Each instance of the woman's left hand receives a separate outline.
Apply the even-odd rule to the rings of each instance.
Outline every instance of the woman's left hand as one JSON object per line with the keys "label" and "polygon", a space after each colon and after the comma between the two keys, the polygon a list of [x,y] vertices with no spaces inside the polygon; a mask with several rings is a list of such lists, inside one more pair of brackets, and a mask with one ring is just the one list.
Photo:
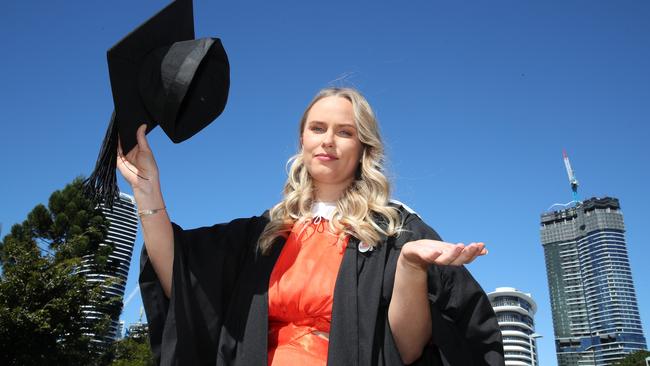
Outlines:
{"label": "woman's left hand", "polygon": [[452,244],[440,241],[423,239],[409,242],[403,245],[397,264],[393,291],[388,312],[388,320],[398,349],[405,364],[411,363],[420,357],[426,344],[431,340],[432,331],[431,304],[428,295],[428,281],[427,268],[432,264],[458,266],[472,262],[476,257],[487,254],[484,243]]}
{"label": "woman's left hand", "polygon": [[448,265],[461,265],[471,263],[476,257],[484,255],[488,253],[484,243],[480,242],[467,245],[461,243],[457,244],[453,244],[435,240],[424,239],[406,243],[401,250],[400,260],[405,264],[424,270],[431,264]]}

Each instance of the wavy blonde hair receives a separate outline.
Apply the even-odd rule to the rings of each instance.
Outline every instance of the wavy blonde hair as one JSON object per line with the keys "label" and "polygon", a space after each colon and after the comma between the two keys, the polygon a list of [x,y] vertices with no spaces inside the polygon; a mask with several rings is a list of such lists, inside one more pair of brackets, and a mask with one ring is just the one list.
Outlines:
{"label": "wavy blonde hair", "polygon": [[[336,207],[332,221],[333,230],[342,238],[346,235],[350,235],[371,246],[377,246],[382,236],[391,236],[400,233],[402,224],[399,212],[395,207],[389,206],[390,184],[383,172],[384,150],[376,118],[367,100],[356,90],[349,88],[324,88],[316,95],[303,113],[299,126],[299,136],[302,136],[309,112],[313,105],[321,99],[333,96],[344,98],[351,101],[358,138],[362,144],[362,157],[358,167],[355,181],[350,184],[336,203]],[[289,166],[288,177],[284,187],[284,198],[270,210],[270,220],[261,235],[258,244],[263,254],[268,254],[273,243],[279,237],[287,238],[295,224],[307,221],[312,218],[311,208],[314,201],[314,189],[312,179],[304,163],[301,150],[289,159],[287,165]]]}

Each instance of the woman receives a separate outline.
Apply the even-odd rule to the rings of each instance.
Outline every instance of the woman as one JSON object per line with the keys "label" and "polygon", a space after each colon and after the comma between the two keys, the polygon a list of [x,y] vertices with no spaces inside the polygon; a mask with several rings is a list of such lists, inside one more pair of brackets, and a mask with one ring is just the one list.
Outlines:
{"label": "woman", "polygon": [[383,148],[375,118],[366,100],[356,90],[332,88],[322,90],[309,105],[300,121],[300,151],[293,157],[283,200],[262,216],[186,231],[169,221],[161,192],[157,167],[142,127],[137,132],[138,146],[125,156],[118,148],[118,168],[131,185],[139,208],[145,240],[140,280],[154,354],[161,364],[274,365],[302,364],[355,365],[449,364],[454,365],[503,364],[500,330],[486,295],[462,265],[488,252],[482,243],[452,245],[441,241],[438,235],[406,207],[389,201],[389,184],[382,171]]}

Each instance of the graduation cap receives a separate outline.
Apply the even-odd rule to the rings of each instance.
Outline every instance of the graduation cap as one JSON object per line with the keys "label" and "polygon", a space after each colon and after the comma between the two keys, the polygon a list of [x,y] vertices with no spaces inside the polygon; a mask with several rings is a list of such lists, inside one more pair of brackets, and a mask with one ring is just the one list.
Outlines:
{"label": "graduation cap", "polygon": [[114,108],[93,174],[84,183],[85,192],[92,199],[110,207],[119,193],[116,177],[116,168],[118,135],[125,155],[137,145],[136,130],[142,124],[147,123],[146,134],[158,125],[175,144],[188,139],[204,128],[221,114],[226,104],[229,87],[229,65],[226,53],[219,39],[215,38],[194,39],[194,29],[192,0],[176,0],[145,22],[108,50],[107,54]]}

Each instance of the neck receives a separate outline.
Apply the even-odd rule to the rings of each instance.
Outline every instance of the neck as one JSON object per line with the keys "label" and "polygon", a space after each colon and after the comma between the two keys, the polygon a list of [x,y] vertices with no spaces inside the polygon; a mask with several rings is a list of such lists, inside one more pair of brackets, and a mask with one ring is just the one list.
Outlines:
{"label": "neck", "polygon": [[335,184],[319,183],[314,182],[314,201],[331,202],[336,202],[343,194],[347,188],[351,184],[351,180],[350,182],[340,183]]}

